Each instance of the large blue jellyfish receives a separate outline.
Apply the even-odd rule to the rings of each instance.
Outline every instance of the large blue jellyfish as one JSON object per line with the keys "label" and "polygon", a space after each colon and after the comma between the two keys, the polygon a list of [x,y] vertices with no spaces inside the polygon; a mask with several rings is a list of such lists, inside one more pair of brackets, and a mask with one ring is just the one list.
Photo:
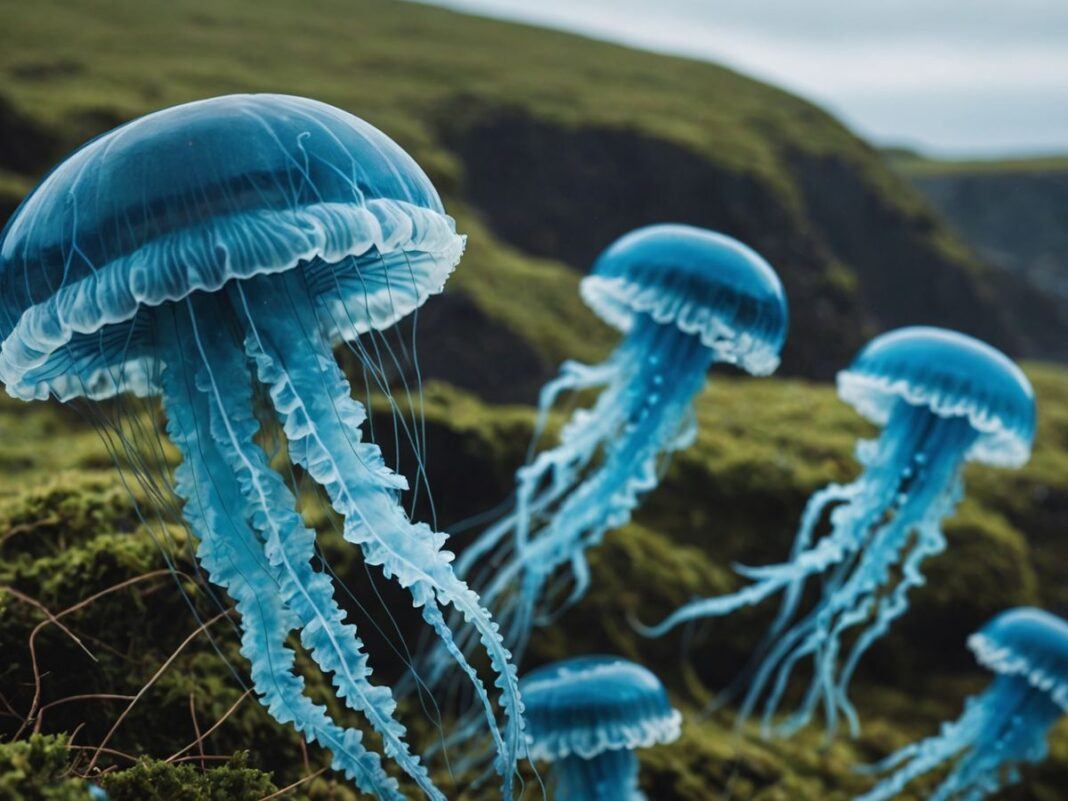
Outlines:
{"label": "large blue jellyfish", "polygon": [[787,309],[783,289],[775,272],[758,254],[730,237],[686,225],[654,225],[626,234],[604,251],[580,286],[583,299],[600,317],[626,334],[609,359],[595,366],[565,361],[558,376],[541,390],[535,443],[560,393],[603,388],[593,408],[577,410],[563,429],[558,446],[542,452],[518,471],[514,509],[491,527],[463,553],[457,565],[461,576],[470,576],[488,606],[495,610],[516,656],[524,649],[537,614],[554,600],[545,586],[559,569],[570,566],[572,587],[563,607],[581,598],[589,583],[586,550],[598,544],[607,531],[627,523],[642,494],[656,487],[664,454],[690,445],[696,433],[693,402],[713,361],[736,365],[755,375],[767,375],[776,368],[787,328]]}
{"label": "large blue jellyfish", "polygon": [[535,670],[523,678],[521,686],[526,708],[529,751],[532,760],[552,762],[551,780],[557,801],[646,801],[638,786],[639,765],[634,750],[674,741],[680,735],[681,715],[671,706],[661,682],[646,668],[618,657],[596,656],[567,659]]}
{"label": "large blue jellyfish", "polygon": [[897,770],[857,801],[887,801],[902,791],[910,781],[948,762],[953,767],[929,801],[978,801],[1019,780],[1019,765],[1041,762],[1048,754],[1047,735],[1052,725],[1068,712],[1068,621],[1037,608],[1018,608],[997,615],[969,639],[969,645],[980,663],[997,675],[992,684],[981,695],[968,699],[960,719],[943,725],[939,735],[911,744],[874,767],[875,771]]}
{"label": "large blue jellyfish", "polygon": [[[517,749],[522,743],[518,682],[494,623],[473,592],[454,573],[443,535],[409,519],[398,500],[406,482],[387,467],[376,444],[360,441],[365,412],[332,355],[332,345],[385,329],[439,291],[461,256],[464,244],[428,178],[408,155],[384,134],[352,115],[313,100],[277,95],[245,95],[204,100],[147,115],[88,143],[49,174],[16,211],[0,241],[0,379],[18,399],[115,400],[86,407],[103,416],[130,397],[161,396],[170,440],[183,457],[172,484],[199,544],[197,554],[214,583],[228,590],[241,617],[243,650],[260,700],[279,722],[288,722],[333,753],[333,765],[377,798],[402,799],[398,783],[386,773],[381,756],[363,745],[361,730],[338,726],[323,707],[307,697],[286,638],[292,630],[350,708],[362,714],[381,742],[381,748],[431,799],[444,799],[408,745],[389,687],[373,684],[367,652],[335,598],[330,578],[315,559],[316,537],[299,515],[293,487],[272,467],[259,439],[262,416],[283,429],[291,461],[322,487],[344,522],[344,538],[361,548],[365,560],[408,591],[414,605],[476,687],[498,747],[498,768],[510,795]],[[477,633],[496,673],[505,725],[495,723],[499,709],[454,643],[442,610],[452,606]]]}
{"label": "large blue jellyfish", "polygon": [[[920,569],[924,560],[947,546],[940,526],[964,494],[960,470],[967,459],[1000,466],[1020,466],[1028,460],[1035,429],[1035,400],[1028,380],[1011,360],[985,343],[956,332],[931,327],[909,327],[878,336],[861,351],[849,368],[838,373],[839,396],[884,430],[876,440],[859,442],[856,455],[864,470],[850,485],[831,484],[813,495],[804,510],[790,562],[759,568],[738,568],[752,583],[729,595],[691,602],[645,633],[658,636],[686,621],[725,615],[783,592],[781,609],[756,656],[759,662],[741,709],[740,720],[749,716],[765,692],[764,729],[767,734],[796,664],[807,657],[813,660],[813,679],[796,713],[777,730],[786,736],[807,723],[821,705],[831,735],[842,713],[855,733],[860,726],[846,693],[860,658],[908,608],[908,591],[924,582]],[[813,610],[797,619],[807,580],[820,576],[819,600]],[[814,543],[815,531],[829,508],[830,532]],[[843,653],[843,637],[852,629],[859,630],[848,651]]]}

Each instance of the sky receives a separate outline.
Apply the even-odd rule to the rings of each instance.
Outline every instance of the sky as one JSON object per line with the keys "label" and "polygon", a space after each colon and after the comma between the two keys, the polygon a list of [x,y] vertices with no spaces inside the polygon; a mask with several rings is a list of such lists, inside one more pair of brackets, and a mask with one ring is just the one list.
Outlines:
{"label": "sky", "polygon": [[423,0],[472,13],[526,21],[653,50],[715,61],[791,90],[824,106],[860,134],[880,144],[910,146],[943,158],[1068,153],[1068,0]]}

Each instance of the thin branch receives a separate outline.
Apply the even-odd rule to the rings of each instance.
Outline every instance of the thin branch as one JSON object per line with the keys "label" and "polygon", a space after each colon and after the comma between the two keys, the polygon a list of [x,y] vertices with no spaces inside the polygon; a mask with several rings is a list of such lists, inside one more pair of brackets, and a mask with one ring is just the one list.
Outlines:
{"label": "thin branch", "polygon": [[195,692],[190,692],[189,697],[189,707],[195,735],[195,741],[198,745],[198,749],[201,761],[201,770],[207,770],[204,761],[204,757],[203,738],[201,734],[199,724],[196,713],[195,704]]}
{"label": "thin branch", "polygon": [[36,649],[36,637],[48,625],[53,623],[66,633],[95,661],[95,657],[86,648],[78,637],[60,622],[60,618],[84,608],[102,597],[137,583],[163,575],[172,575],[169,569],[161,569],[128,579],[101,591],[56,614],[52,613],[38,601],[10,587],[0,587],[14,597],[41,610],[48,619],[37,625],[30,634],[28,642],[34,676],[34,693],[29,712],[13,739],[18,739],[37,714],[42,689],[41,684],[41,674],[38,663]]}
{"label": "thin branch", "polygon": [[98,693],[86,694],[75,695],[53,701],[40,707],[37,714],[33,729],[33,733],[39,733],[42,726],[44,714],[50,708],[75,701],[88,700],[123,700],[127,701],[131,700],[134,696],[125,695]]}
{"label": "thin branch", "polygon": [[[232,613],[233,609],[227,609],[197,627],[171,654],[135,696],[112,726],[98,748],[103,749],[132,710],[140,700],[174,661],[186,646],[210,626]],[[87,770],[92,770],[99,756],[99,750],[90,761]]]}
{"label": "thin branch", "polygon": [[245,691],[218,720],[197,739],[180,749],[165,760],[168,762],[175,761],[187,751],[194,747],[199,745],[225,722],[244,700],[251,694],[252,689]]}
{"label": "thin branch", "polygon": [[268,801],[279,797],[316,778],[326,772],[327,768],[325,767],[308,776],[304,777],[289,785],[261,798],[257,801]]}

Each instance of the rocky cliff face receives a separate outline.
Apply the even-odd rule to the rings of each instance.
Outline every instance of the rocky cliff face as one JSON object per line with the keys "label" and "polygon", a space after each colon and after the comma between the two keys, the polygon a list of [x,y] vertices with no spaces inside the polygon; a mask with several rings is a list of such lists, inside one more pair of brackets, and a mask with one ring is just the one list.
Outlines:
{"label": "rocky cliff face", "polygon": [[1064,211],[1068,206],[1068,164],[1023,163],[998,166],[980,165],[976,167],[945,165],[940,169],[906,171],[907,176],[965,241],[972,245],[982,258],[1057,298],[1063,308],[1068,308],[1068,226]]}

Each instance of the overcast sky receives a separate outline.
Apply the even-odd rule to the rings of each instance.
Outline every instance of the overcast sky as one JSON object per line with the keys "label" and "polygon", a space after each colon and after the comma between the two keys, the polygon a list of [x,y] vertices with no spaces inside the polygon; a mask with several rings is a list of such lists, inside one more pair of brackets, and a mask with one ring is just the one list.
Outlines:
{"label": "overcast sky", "polygon": [[1068,152],[1068,0],[429,0],[443,5],[486,15],[520,19],[646,48],[718,61],[790,89],[823,104],[858,131],[879,143],[912,145],[939,155],[988,155]]}

